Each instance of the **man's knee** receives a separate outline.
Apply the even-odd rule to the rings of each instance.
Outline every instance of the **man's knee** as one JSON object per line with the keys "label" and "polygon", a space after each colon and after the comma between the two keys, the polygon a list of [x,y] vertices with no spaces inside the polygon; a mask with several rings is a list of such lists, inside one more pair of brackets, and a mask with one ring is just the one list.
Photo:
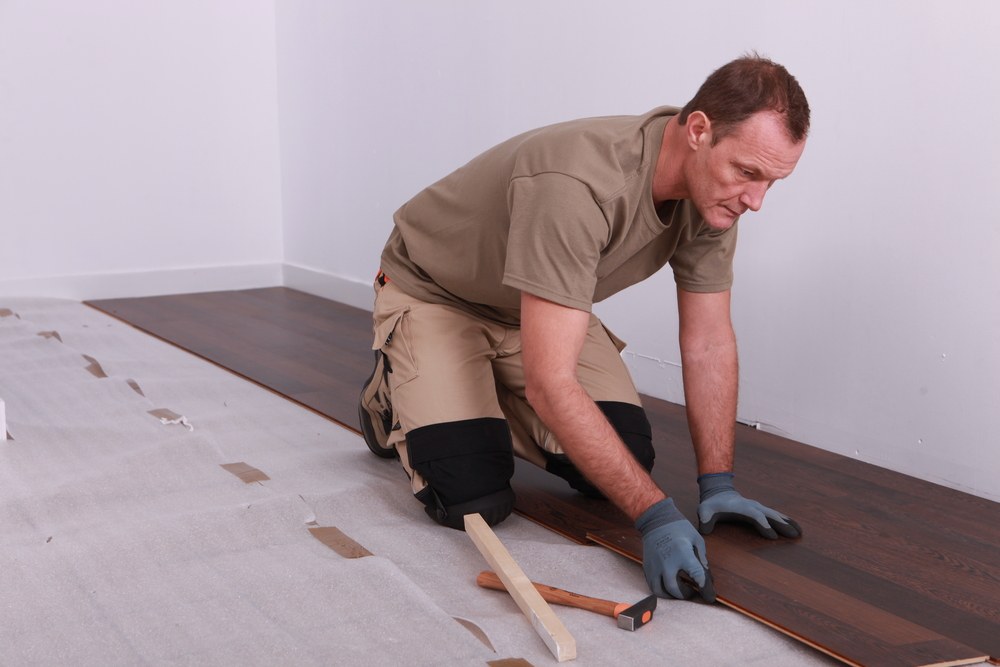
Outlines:
{"label": "man's knee", "polygon": [[[651,427],[642,407],[622,402],[600,401],[596,403],[624,443],[639,463],[648,471],[652,470],[655,454],[651,439]],[[596,498],[604,498],[603,493],[592,484],[576,467],[566,454],[557,454],[545,453],[547,461],[546,470],[565,479],[572,488],[589,497]]]}
{"label": "man's knee", "polygon": [[423,503],[429,516],[443,525],[458,529],[464,529],[464,514],[480,513],[490,526],[499,523],[513,511],[514,495],[509,483],[514,471],[513,451],[510,432],[505,420],[497,418],[480,418],[431,425],[414,429],[407,434],[407,450],[411,468],[422,476],[429,485],[415,495]]}
{"label": "man's knee", "polygon": [[650,424],[643,408],[629,403],[608,401],[599,401],[597,404],[635,458],[647,471],[651,471],[654,463],[655,453],[652,443],[652,434]]}

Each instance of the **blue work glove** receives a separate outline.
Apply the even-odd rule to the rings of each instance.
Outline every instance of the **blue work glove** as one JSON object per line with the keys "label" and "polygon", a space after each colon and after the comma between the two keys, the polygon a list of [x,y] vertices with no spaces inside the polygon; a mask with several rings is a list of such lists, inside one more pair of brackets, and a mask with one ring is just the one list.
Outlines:
{"label": "blue work glove", "polygon": [[643,538],[643,565],[645,577],[652,592],[660,597],[672,597],[680,599],[690,599],[694,594],[696,585],[704,601],[715,602],[715,595],[707,560],[705,543],[694,527],[677,509],[672,498],[666,498],[647,509],[637,520],[635,524]]}
{"label": "blue work glove", "polygon": [[717,521],[734,521],[752,524],[763,537],[776,540],[779,535],[789,538],[801,537],[802,531],[798,524],[789,517],[742,496],[733,486],[734,473],[716,473],[699,476],[698,481],[700,492],[700,503],[698,509],[699,531],[706,535],[712,532]]}

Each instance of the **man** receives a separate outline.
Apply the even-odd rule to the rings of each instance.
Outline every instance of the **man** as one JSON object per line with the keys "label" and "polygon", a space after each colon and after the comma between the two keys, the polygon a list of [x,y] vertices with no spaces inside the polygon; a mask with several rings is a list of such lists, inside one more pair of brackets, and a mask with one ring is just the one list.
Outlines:
{"label": "man", "polygon": [[493,525],[510,514],[515,499],[510,484],[514,453],[562,477],[582,493],[611,500],[634,520],[643,537],[645,575],[653,593],[690,598],[695,586],[706,601],[715,600],[702,537],[649,476],[654,457],[650,426],[620,353],[623,346],[591,313],[591,305],[671,264],[675,276],[687,414],[699,468],[699,529],[707,535],[718,520],[746,521],[768,538],[799,536],[793,520],[740,495],[733,486],[734,438],[738,380],[736,343],[730,319],[730,291],[737,218],[747,210],[758,211],[771,184],[792,174],[804,147],[809,124],[809,104],[795,79],[781,66],[752,54],[714,71],[683,110],[663,106],[642,116],[583,119],[530,131],[496,146],[415,196],[397,211],[375,286],[374,343],[376,366],[361,395],[360,422],[369,448],[379,456],[400,458],[415,494],[434,521],[461,529],[464,514],[478,512]]}

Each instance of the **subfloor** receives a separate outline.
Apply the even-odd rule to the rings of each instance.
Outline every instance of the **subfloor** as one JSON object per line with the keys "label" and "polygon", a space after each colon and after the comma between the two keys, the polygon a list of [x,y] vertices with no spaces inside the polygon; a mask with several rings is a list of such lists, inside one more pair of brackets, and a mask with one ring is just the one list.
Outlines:
{"label": "subfloor", "polygon": [[[0,390],[11,440],[0,443],[0,515],[3,564],[0,568],[0,663],[24,665],[125,665],[148,664],[261,665],[481,665],[512,657],[539,666],[556,662],[507,594],[477,588],[474,577],[487,564],[464,533],[437,527],[420,512],[396,463],[373,458],[359,437],[342,427],[256,385],[81,304],[69,301],[3,299],[0,320]],[[618,629],[612,619],[576,609],[557,608],[558,615],[576,639],[579,665],[831,665],[831,659],[722,607],[662,600],[651,624],[633,633]],[[640,568],[605,549],[574,544],[515,515],[495,531],[529,576],[542,582],[601,597],[637,601],[647,593]],[[310,528],[335,526],[374,555],[347,559],[313,536]],[[240,462],[260,472],[243,479],[221,466]]]}

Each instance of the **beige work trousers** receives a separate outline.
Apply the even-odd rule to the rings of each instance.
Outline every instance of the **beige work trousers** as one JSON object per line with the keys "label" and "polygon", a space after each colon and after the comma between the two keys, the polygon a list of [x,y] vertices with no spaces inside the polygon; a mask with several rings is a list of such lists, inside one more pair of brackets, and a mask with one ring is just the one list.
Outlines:
{"label": "beige work trousers", "polygon": [[[478,418],[506,418],[512,437],[514,454],[545,469],[546,461],[543,451],[561,455],[561,446],[525,400],[525,385],[519,329],[480,318],[456,307],[424,302],[407,295],[390,281],[383,285],[375,283],[374,332],[373,349],[380,349],[390,361],[389,388],[396,427],[390,434],[388,445],[395,446],[415,494],[426,488],[426,481],[411,467],[406,447],[407,432],[428,425]],[[586,338],[578,363],[578,380],[593,400],[621,402],[641,406],[640,399],[620,353],[625,344],[608,331],[596,316],[591,315]]]}

